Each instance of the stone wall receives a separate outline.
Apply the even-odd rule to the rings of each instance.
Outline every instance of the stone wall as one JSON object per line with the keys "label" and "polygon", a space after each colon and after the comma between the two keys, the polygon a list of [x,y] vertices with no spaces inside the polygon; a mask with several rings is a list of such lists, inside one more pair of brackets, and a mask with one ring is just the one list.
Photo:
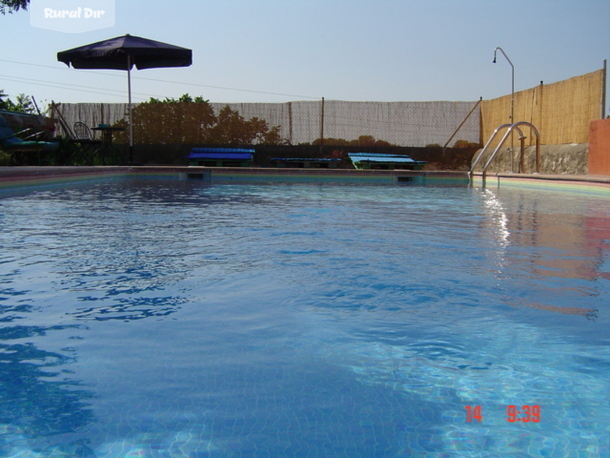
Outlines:
{"label": "stone wall", "polygon": [[[580,144],[540,145],[540,173],[544,174],[559,175],[563,174],[584,175],[588,174],[588,162],[587,155],[588,143],[580,143]],[[519,168],[520,164],[520,150],[517,144],[513,153],[513,170],[511,170],[511,159],[508,147],[502,148],[498,153],[488,169],[487,173],[497,173],[520,172]],[[536,150],[535,146],[530,146],[525,148],[525,169],[521,172],[526,173],[536,173]],[[491,147],[477,165],[476,171],[481,171],[488,158],[494,149]],[[475,157],[480,153],[478,152],[475,155]]]}

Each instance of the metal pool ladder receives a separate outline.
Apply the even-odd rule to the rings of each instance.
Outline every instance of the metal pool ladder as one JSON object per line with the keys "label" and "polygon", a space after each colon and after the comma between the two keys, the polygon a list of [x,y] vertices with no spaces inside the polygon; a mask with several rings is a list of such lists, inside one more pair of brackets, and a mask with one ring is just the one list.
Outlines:
{"label": "metal pool ladder", "polygon": [[516,129],[519,134],[520,146],[520,173],[525,173],[525,156],[524,152],[525,148],[525,140],[526,138],[519,126],[529,126],[536,136],[536,173],[540,173],[540,144],[539,133],[536,127],[531,123],[524,121],[520,121],[513,124],[504,124],[496,128],[484,147],[473,162],[469,174],[470,182],[472,186],[472,178],[475,167],[481,159],[494,139],[501,130],[508,129],[502,138],[500,142],[489,158],[487,162],[483,167],[482,176],[483,187],[485,187],[487,169],[509,136],[513,129]]}

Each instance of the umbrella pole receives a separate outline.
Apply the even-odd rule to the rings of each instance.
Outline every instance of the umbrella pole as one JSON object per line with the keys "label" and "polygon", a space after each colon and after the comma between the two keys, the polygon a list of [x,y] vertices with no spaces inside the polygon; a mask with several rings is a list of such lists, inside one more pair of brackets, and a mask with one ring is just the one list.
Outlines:
{"label": "umbrella pole", "polygon": [[127,56],[128,62],[127,70],[128,74],[128,110],[129,132],[129,165],[133,164],[133,147],[132,110],[131,84],[131,59],[130,55]]}

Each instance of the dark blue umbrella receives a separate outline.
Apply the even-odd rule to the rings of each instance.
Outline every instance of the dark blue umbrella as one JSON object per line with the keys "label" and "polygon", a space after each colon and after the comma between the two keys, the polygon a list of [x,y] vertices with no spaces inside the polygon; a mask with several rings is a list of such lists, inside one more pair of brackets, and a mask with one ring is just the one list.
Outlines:
{"label": "dark blue umbrella", "polygon": [[131,111],[131,70],[134,66],[138,69],[173,67],[184,67],[192,65],[192,50],[156,41],[127,34],[127,35],[106,40],[63,51],[57,54],[57,59],[76,69],[105,69],[126,70],[128,74],[129,132],[130,162],[133,158],[133,141]]}

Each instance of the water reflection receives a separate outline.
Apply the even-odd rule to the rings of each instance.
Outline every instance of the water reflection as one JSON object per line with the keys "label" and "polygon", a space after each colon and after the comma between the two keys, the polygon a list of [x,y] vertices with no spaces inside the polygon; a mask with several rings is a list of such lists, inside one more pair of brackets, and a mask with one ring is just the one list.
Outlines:
{"label": "water reflection", "polygon": [[[597,288],[591,283],[582,283],[610,277],[605,260],[610,257],[610,246],[607,242],[610,237],[610,217],[605,206],[575,211],[576,202],[571,202],[566,198],[566,207],[550,207],[543,198],[533,199],[531,195],[524,192],[504,193],[487,189],[484,195],[488,215],[483,227],[491,229],[497,236],[501,245],[500,259],[501,271],[499,275],[510,298],[506,301],[512,306],[529,308],[567,315],[579,315],[591,320],[597,319],[598,309],[578,307],[578,298],[597,296]],[[512,297],[512,288],[519,282],[528,284],[540,295],[526,298]],[[545,302],[547,296],[552,300],[573,298],[573,303],[567,305]]]}
{"label": "water reflection", "polygon": [[267,196],[261,190],[243,194],[243,187],[227,186],[213,188],[199,182],[134,180],[129,182],[108,182],[42,190],[0,202],[0,230],[6,225],[0,244],[11,248],[8,255],[0,256],[0,261],[9,273],[4,277],[8,283],[18,280],[23,290],[10,293],[26,295],[38,304],[27,288],[36,284],[32,291],[49,290],[65,299],[65,314],[80,320],[137,320],[148,317],[167,317],[179,310],[188,302],[188,292],[176,286],[197,279],[204,283],[221,278],[228,272],[251,270],[264,260],[243,257],[232,248],[237,240],[242,246],[257,235],[254,230],[268,214],[258,208],[271,202],[275,208],[280,196]]}
{"label": "water reflection", "polygon": [[[29,450],[33,453],[45,451],[53,441],[52,436],[74,434],[83,429],[95,419],[87,400],[93,397],[92,393],[79,382],[72,379],[71,365],[76,362],[76,358],[67,354],[68,350],[62,352],[48,351],[38,347],[32,340],[43,338],[49,334],[70,328],[59,326],[47,327],[35,326],[12,326],[0,328],[0,432],[0,455],[9,456]],[[78,451],[78,456],[87,456],[87,447],[83,444],[74,443],[70,445],[71,453]],[[0,312],[2,317],[8,311],[2,308]]]}
{"label": "water reflection", "polygon": [[575,307],[568,307],[554,306],[549,304],[545,304],[537,301],[521,300],[522,301],[511,302],[511,305],[525,307],[567,315],[578,315],[583,316],[590,320],[595,320],[598,316],[598,309]]}
{"label": "water reflection", "polygon": [[484,202],[487,212],[486,217],[490,219],[489,225],[493,229],[499,245],[503,250],[509,243],[509,237],[511,233],[508,226],[508,217],[501,201],[490,189],[484,189]]}
{"label": "water reflection", "polygon": [[138,320],[153,317],[162,318],[167,317],[178,310],[183,303],[187,302],[187,298],[173,297],[170,296],[166,297],[151,297],[121,298],[109,303],[103,299],[99,306],[92,306],[91,303],[95,303],[101,300],[96,298],[88,297],[79,298],[79,300],[88,303],[83,307],[76,307],[76,310],[71,315],[78,319],[93,319],[98,321],[119,320]]}

